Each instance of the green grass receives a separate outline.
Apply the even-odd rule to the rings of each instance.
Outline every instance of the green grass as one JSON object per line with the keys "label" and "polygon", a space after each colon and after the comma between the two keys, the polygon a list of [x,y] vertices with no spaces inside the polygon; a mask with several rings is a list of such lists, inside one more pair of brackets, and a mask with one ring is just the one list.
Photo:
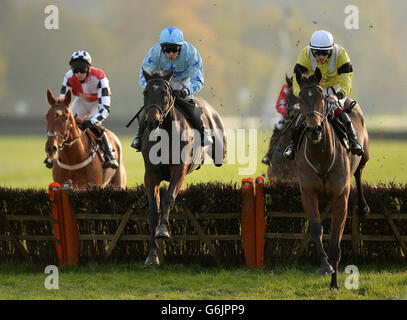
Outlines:
{"label": "green grass", "polygon": [[359,289],[346,289],[345,281],[348,274],[343,273],[344,266],[340,269],[339,280],[340,291],[329,291],[330,276],[321,277],[316,274],[316,266],[308,265],[283,265],[259,269],[239,268],[227,269],[196,266],[166,265],[155,267],[147,267],[139,263],[134,264],[115,264],[101,265],[93,264],[59,270],[59,289],[55,290],[46,289],[44,283],[49,274],[44,273],[45,267],[26,265],[0,264],[0,299],[120,299],[159,300],[176,299],[185,300],[218,299],[245,300],[293,299],[344,300],[377,299],[407,299],[407,272],[404,267],[388,266],[381,267],[359,266]]}
{"label": "green grass", "polygon": [[[22,136],[18,137],[8,136],[0,136],[0,145],[2,149],[0,156],[0,185],[16,188],[46,188],[52,181],[51,170],[47,169],[42,162],[45,158],[44,148],[46,136]],[[393,182],[399,184],[407,184],[407,141],[371,140],[371,159],[364,170],[363,177],[364,182],[372,184]],[[200,182],[220,181],[225,182],[236,182],[240,183],[242,178],[249,176],[254,178],[261,175],[266,176],[267,167],[260,162],[267,148],[271,132],[259,131],[257,139],[257,164],[256,171],[249,175],[239,175],[239,169],[248,168],[247,164],[226,164],[220,168],[215,167],[210,160],[208,164],[204,164],[201,169],[188,175],[184,185]],[[120,138],[122,143],[127,176],[127,186],[131,187],[143,183],[144,167],[142,156],[129,146],[133,137],[125,136]]]}

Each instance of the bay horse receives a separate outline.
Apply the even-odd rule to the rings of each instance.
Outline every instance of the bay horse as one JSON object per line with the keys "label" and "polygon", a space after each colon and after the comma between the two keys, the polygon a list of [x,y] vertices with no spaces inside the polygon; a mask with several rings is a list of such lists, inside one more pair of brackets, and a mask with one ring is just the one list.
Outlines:
{"label": "bay horse", "polygon": [[[179,191],[187,174],[199,169],[204,160],[205,153],[209,154],[215,162],[216,166],[222,166],[226,153],[226,139],[223,124],[219,115],[205,100],[198,96],[193,97],[195,101],[202,110],[204,123],[214,138],[214,146],[201,147],[199,131],[193,129],[183,112],[174,106],[182,102],[174,99],[170,82],[174,72],[170,71],[166,74],[159,72],[154,72],[150,74],[143,70],[144,76],[147,82],[144,92],[145,120],[146,126],[142,139],[142,146],[141,150],[145,165],[144,183],[149,203],[149,227],[150,233],[149,252],[145,261],[145,265],[160,264],[157,252],[157,238],[169,239],[170,235],[168,230],[169,224],[169,215]],[[163,194],[163,202],[162,215],[160,220],[160,185],[161,181],[169,181],[168,190]],[[157,147],[162,143],[163,148],[157,151]],[[157,142],[158,138],[153,138],[159,134],[161,141]],[[156,157],[162,157],[158,162]]]}
{"label": "bay horse", "polygon": [[126,173],[123,158],[121,143],[115,134],[109,130],[106,130],[109,140],[115,151],[115,157],[120,165],[118,169],[107,168],[103,169],[103,157],[99,152],[97,143],[90,138],[86,132],[80,129],[70,107],[72,100],[72,93],[70,89],[63,98],[56,99],[49,89],[47,91],[47,101],[50,107],[46,115],[46,121],[47,139],[45,147],[45,151],[47,155],[46,161],[48,165],[52,165],[52,173],[54,182],[62,183],[71,180],[74,188],[85,187],[88,185],[93,185],[103,187],[109,185],[121,188],[126,188]]}
{"label": "bay horse", "polygon": [[292,80],[286,74],[286,83],[288,84],[289,90],[287,94],[287,112],[282,129],[273,142],[272,148],[272,154],[270,159],[270,163],[267,170],[267,174],[269,181],[273,182],[277,181],[292,182],[297,181],[296,165],[294,160],[283,158],[283,150],[288,146],[291,140],[291,134],[287,127],[295,125],[292,121],[294,122],[299,110],[296,106],[298,106],[298,98],[293,94],[292,85]]}
{"label": "bay horse", "polygon": [[[363,146],[364,153],[361,157],[353,155],[342,146],[329,121],[327,120],[331,112],[322,88],[319,84],[323,75],[317,67],[314,74],[310,76],[297,72],[296,77],[299,81],[300,89],[299,98],[301,114],[305,120],[306,130],[304,138],[298,152],[296,160],[303,206],[308,218],[310,232],[314,240],[320,262],[319,275],[332,274],[330,287],[333,291],[338,289],[337,275],[341,252],[340,246],[347,215],[351,176],[355,176],[358,198],[358,213],[364,215],[368,214],[370,210],[365,200],[361,183],[362,171],[369,159],[369,141],[367,129],[364,122],[363,112],[357,103],[349,115],[358,134],[359,140]],[[332,212],[331,225],[331,237],[327,255],[323,247],[322,241],[323,229],[320,221],[319,202],[321,198],[330,202]]]}

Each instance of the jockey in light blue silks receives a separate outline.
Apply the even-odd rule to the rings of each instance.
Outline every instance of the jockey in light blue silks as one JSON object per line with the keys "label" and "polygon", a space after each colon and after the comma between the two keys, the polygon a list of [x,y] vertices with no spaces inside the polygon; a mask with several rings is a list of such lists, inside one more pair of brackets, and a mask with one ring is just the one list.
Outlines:
{"label": "jockey in light blue silks", "polygon": [[[178,99],[184,99],[190,101],[190,108],[184,108],[181,110],[185,112],[192,118],[198,118],[199,125],[197,129],[201,132],[202,145],[208,145],[214,143],[203,121],[201,116],[196,117],[197,108],[193,100],[193,94],[197,93],[204,87],[204,76],[202,59],[197,49],[190,43],[184,41],[182,31],[174,26],[170,26],[161,31],[159,42],[150,49],[144,59],[140,71],[139,82],[141,87],[145,88],[147,84],[143,74],[143,69],[150,74],[154,71],[160,71],[167,73],[173,70],[174,74],[170,83],[173,89],[173,95]],[[140,152],[142,137],[145,128],[144,124],[145,110],[142,110],[138,116],[139,122],[139,127],[138,132],[131,145],[131,146]]]}

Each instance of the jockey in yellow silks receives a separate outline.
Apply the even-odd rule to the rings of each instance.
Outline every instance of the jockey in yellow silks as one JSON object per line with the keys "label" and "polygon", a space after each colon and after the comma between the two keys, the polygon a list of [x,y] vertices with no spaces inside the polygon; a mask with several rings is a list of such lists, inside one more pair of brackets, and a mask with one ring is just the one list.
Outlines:
{"label": "jockey in yellow silks", "polygon": [[[357,139],[355,130],[347,113],[337,106],[338,102],[343,106],[347,97],[351,93],[351,89],[353,74],[353,68],[346,50],[342,46],[335,44],[331,33],[323,30],[318,30],[313,33],[309,45],[302,49],[294,68],[293,83],[293,93],[297,98],[300,91],[300,87],[296,77],[296,73],[302,74],[305,73],[313,74],[318,66],[322,76],[320,85],[323,89],[326,96],[329,96],[327,102],[333,105],[334,113],[345,126],[350,143],[351,152],[360,156],[363,154],[363,148]],[[295,155],[295,150],[300,135],[304,128],[305,124],[301,122],[302,123],[293,130],[293,140],[283,153],[284,157],[293,159]],[[332,91],[330,87],[333,87],[335,91]]]}

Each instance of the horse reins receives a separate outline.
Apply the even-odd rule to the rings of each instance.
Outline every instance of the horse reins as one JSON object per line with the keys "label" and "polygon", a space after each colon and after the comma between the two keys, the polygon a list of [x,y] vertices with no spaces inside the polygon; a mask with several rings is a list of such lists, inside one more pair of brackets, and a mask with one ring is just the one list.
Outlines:
{"label": "horse reins", "polygon": [[[306,137],[306,139],[304,149],[304,155],[305,159],[308,164],[317,174],[320,178],[324,181],[333,167],[336,157],[336,144],[334,132],[332,131],[333,144],[333,148],[334,152],[331,162],[325,174],[320,173],[320,172],[311,162],[308,158],[306,152],[307,141],[308,141]],[[304,114],[304,119],[307,119],[307,117],[312,116],[318,115],[322,118],[322,122],[321,125],[324,126],[325,121],[327,118],[332,108],[328,106],[327,99],[328,99],[328,95],[324,96],[324,114],[314,110],[309,112],[305,115]],[[322,87],[316,84],[315,85],[307,86],[302,88],[301,90],[308,88],[314,87],[314,86],[318,88],[323,92],[323,91]],[[341,107],[339,102],[338,106],[342,111],[343,109]],[[331,130],[333,130],[332,127]]]}

